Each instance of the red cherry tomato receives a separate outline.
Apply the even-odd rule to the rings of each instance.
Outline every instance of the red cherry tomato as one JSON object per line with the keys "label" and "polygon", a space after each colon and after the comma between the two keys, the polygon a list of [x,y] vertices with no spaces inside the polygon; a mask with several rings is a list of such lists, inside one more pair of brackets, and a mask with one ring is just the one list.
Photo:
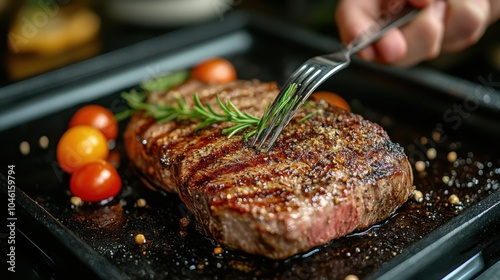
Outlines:
{"label": "red cherry tomato", "polygon": [[236,71],[234,67],[231,62],[222,58],[213,58],[202,62],[194,67],[191,71],[191,76],[201,81],[208,83],[225,83],[230,82],[236,80],[237,76]]}
{"label": "red cherry tomato", "polygon": [[106,159],[109,152],[106,138],[104,136],[99,130],[90,126],[75,126],[66,131],[61,138],[57,146],[57,160],[63,170],[69,173],[71,173],[79,167],[89,162],[101,159]]}
{"label": "red cherry tomato", "polygon": [[86,125],[91,126],[100,130],[108,140],[113,140],[117,138],[118,130],[118,124],[113,114],[107,109],[101,106],[97,105],[88,105],[81,108],[74,114],[69,123],[70,128],[75,126],[82,125]]}
{"label": "red cherry tomato", "polygon": [[338,107],[350,112],[350,106],[348,102],[343,98],[339,95],[332,92],[326,91],[319,91],[314,93],[313,93],[312,97],[316,100],[318,100],[323,99],[330,104]]}
{"label": "red cherry tomato", "polygon": [[120,192],[122,185],[121,179],[116,169],[109,163],[103,160],[99,160],[88,163],[80,167],[71,175],[70,184],[70,190],[73,195],[79,197],[86,202],[97,202],[114,197]]}

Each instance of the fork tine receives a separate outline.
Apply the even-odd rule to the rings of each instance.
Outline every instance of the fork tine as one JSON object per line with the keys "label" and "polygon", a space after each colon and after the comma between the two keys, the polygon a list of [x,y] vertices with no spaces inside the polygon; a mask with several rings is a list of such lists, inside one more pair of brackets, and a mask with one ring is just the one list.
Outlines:
{"label": "fork tine", "polygon": [[[266,112],[262,117],[261,122],[265,121],[270,115],[275,114],[275,112],[273,111],[279,110],[278,112],[282,110],[277,108],[279,103],[276,101],[281,99],[285,93],[285,90],[282,89],[277,96],[269,108]],[[259,142],[259,139],[261,144],[264,140],[260,140],[261,138],[266,139],[268,135],[270,132],[270,125],[274,125],[273,121],[275,120],[273,119],[272,118],[271,123],[263,124],[265,125],[265,129],[257,132],[251,144],[253,146],[255,146],[258,140]],[[287,88],[290,84],[286,84]],[[260,144],[258,149],[260,149]]]}
{"label": "fork tine", "polygon": [[[275,121],[273,127],[267,127],[266,130],[269,129],[267,132],[266,138],[271,137],[267,144],[265,150],[267,154],[271,148],[284,128],[290,121],[296,113],[299,108],[305,101],[323,81],[330,77],[333,73],[345,66],[344,64],[340,64],[335,67],[324,66],[318,67],[314,73],[305,78],[305,81],[300,85],[295,94],[299,96],[294,105],[289,111],[285,112],[283,110],[281,117],[276,119],[281,119],[281,121],[277,127]],[[262,141],[258,147],[259,150],[263,145]]]}
{"label": "fork tine", "polygon": [[[278,99],[277,97],[275,104],[274,112],[271,113],[270,116],[274,116],[270,121],[270,122],[266,124],[266,128],[262,131],[262,134],[257,135],[253,142],[255,143],[255,142],[259,141],[259,143],[256,147],[258,151],[263,145],[265,141],[274,129],[276,126],[279,120],[282,119],[281,115],[283,115],[283,111],[285,110],[285,106],[278,107],[278,101],[282,98]],[[287,85],[286,88],[287,88],[291,85]],[[294,94],[295,96],[295,93],[291,93]],[[271,110],[268,111],[271,112]]]}
{"label": "fork tine", "polygon": [[[338,71],[350,64],[350,56],[379,39],[385,33],[395,27],[400,26],[412,19],[420,10],[406,5],[403,9],[388,20],[383,17],[374,22],[375,29],[371,28],[352,40],[352,42],[335,53],[317,56],[310,59],[300,66],[298,70],[288,79],[270,108],[266,113],[259,124],[260,129],[252,142],[252,146],[259,142],[257,149],[260,150],[270,136],[271,137],[266,146],[266,152],[268,152],[284,128],[296,113],[298,109],[316,88],[328,78]],[[293,84],[297,84],[297,88],[293,93],[292,106],[283,106],[283,98],[288,89]]]}
{"label": "fork tine", "polygon": [[[266,129],[270,129],[266,136],[267,139],[271,131],[272,131],[271,137],[267,144],[265,148],[265,152],[267,153],[273,145],[284,128],[288,124],[295,114],[298,109],[310,95],[318,85],[317,81],[323,78],[320,74],[325,71],[323,68],[319,68],[303,82],[295,94],[299,96],[298,100],[296,102],[292,108],[287,112],[281,117],[281,121],[278,126],[269,127]],[[263,145],[265,140],[264,138],[258,147],[259,150]]]}
{"label": "fork tine", "polygon": [[[271,106],[266,112],[261,119],[262,121],[267,119],[271,115],[275,114],[276,115],[284,109],[277,108],[279,103],[278,101],[282,99],[283,96],[291,84],[299,77],[309,70],[307,63],[303,63],[298,69],[293,72],[282,87]],[[273,118],[270,123],[264,125],[267,127],[263,130],[258,132],[255,136],[251,144],[253,146],[255,146],[258,140],[260,143],[258,150],[262,145],[262,144],[268,136],[271,131],[271,129],[275,126],[277,121],[276,118]]]}
{"label": "fork tine", "polygon": [[[268,110],[269,114],[265,114],[265,116],[261,119],[265,120],[269,116],[273,116],[271,120],[265,125],[265,129],[257,134],[252,142],[252,146],[255,146],[259,142],[255,149],[260,150],[269,136],[270,135],[275,135],[275,130],[278,125],[283,121],[283,117],[286,116],[289,109],[285,110],[286,106],[278,107],[279,102],[292,83],[299,85],[297,91],[301,91],[300,90],[301,84],[309,84],[311,80],[319,74],[317,65],[309,63],[311,61],[307,61],[295,72],[291,76],[283,87],[273,103],[272,107]],[[298,104],[294,104],[290,109],[294,110]],[[293,95],[297,95],[297,92],[291,94]]]}

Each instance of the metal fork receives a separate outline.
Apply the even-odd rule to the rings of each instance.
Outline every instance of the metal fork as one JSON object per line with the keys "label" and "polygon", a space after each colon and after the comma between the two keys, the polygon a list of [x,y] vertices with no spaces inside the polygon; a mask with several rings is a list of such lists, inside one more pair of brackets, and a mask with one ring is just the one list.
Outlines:
{"label": "metal fork", "polygon": [[[350,64],[350,56],[373,43],[390,30],[401,26],[411,20],[419,11],[419,9],[406,5],[398,12],[385,17],[381,17],[370,26],[367,30],[356,37],[339,51],[334,53],[317,56],[309,59],[304,63],[290,76],[269,108],[261,119],[263,130],[258,131],[251,144],[259,151],[264,148],[267,154],[282,131],[296,113],[298,109],[317,87],[334,74]],[[294,104],[287,104],[283,107],[283,99],[284,97]],[[291,92],[290,85],[296,85],[295,91]],[[267,138],[269,139],[266,146],[265,146]]]}

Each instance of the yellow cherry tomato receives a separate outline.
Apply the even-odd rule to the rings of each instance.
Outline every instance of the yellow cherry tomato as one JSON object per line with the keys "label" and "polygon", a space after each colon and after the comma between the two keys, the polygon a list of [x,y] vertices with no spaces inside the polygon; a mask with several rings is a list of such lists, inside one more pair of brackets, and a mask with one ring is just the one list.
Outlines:
{"label": "yellow cherry tomato", "polygon": [[59,164],[64,171],[71,173],[79,167],[85,164],[93,161],[107,158],[109,152],[106,138],[100,130],[90,126],[85,126],[75,126],[69,129],[64,133],[59,142],[57,148],[57,159]]}

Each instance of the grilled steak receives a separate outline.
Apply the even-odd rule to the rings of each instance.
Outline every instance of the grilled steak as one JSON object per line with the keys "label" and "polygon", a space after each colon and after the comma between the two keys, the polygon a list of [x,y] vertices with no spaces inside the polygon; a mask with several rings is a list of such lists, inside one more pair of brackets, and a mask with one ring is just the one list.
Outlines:
{"label": "grilled steak", "polygon": [[[194,215],[199,230],[226,247],[264,256],[275,259],[282,259],[306,251],[356,230],[364,229],[377,222],[385,219],[407,200],[413,189],[412,185],[413,177],[409,163],[401,147],[391,141],[384,130],[378,125],[364,119],[360,116],[340,109],[321,101],[314,101],[314,106],[304,106],[285,129],[269,153],[258,153],[243,140],[243,134],[229,138],[220,132],[229,124],[214,125],[194,133],[195,121],[159,123],[139,112],[133,116],[125,133],[125,142],[128,155],[135,166],[153,184],[166,191],[176,192]],[[241,110],[259,116],[263,113],[263,107],[276,96],[278,89],[274,83],[262,83],[258,81],[237,81],[220,85],[208,85],[192,80],[167,93],[156,96],[152,102],[162,102],[170,100],[174,97],[185,96],[189,99],[194,93],[198,93],[202,102],[215,105],[215,96],[218,92],[223,99],[229,98]],[[305,122],[298,121],[309,113],[320,110]]]}

